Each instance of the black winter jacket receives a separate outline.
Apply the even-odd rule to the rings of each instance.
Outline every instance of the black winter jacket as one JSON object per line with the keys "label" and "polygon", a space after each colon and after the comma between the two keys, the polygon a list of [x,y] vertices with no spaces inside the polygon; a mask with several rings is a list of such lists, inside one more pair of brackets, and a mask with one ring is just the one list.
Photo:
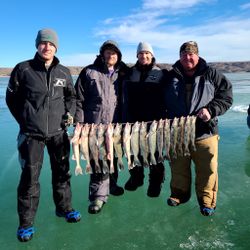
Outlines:
{"label": "black winter jacket", "polygon": [[63,116],[68,112],[74,116],[76,103],[75,102],[75,92],[72,78],[68,69],[60,64],[58,59],[54,57],[51,67],[47,70],[44,63],[37,53],[33,59],[17,64],[13,70],[10,78],[6,93],[6,102],[12,114],[17,121],[20,127],[20,132],[28,135],[46,138],[60,133],[64,128]]}
{"label": "black winter jacket", "polygon": [[154,63],[155,59],[151,65],[143,66],[138,64],[138,62],[131,68],[131,72],[123,83],[123,122],[149,121],[158,120],[163,118],[163,100],[162,87],[163,71]]}
{"label": "black winter jacket", "polygon": [[173,65],[173,69],[168,73],[164,87],[165,103],[165,108],[166,114],[169,119],[173,119],[174,117],[178,117],[190,115],[196,115],[201,108],[207,108],[211,116],[210,122],[204,122],[200,119],[197,118],[196,127],[196,139],[202,139],[218,133],[218,121],[217,116],[224,114],[230,107],[233,101],[232,86],[229,80],[215,69],[209,67],[204,59],[199,58],[199,60],[194,78],[192,89],[191,105],[189,109],[187,108],[186,101],[186,96],[185,79],[180,61],[178,61]]}

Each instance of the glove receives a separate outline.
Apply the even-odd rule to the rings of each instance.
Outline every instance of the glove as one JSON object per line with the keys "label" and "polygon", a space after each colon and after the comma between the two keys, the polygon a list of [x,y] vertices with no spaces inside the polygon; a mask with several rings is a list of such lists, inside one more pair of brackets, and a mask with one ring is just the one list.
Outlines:
{"label": "glove", "polygon": [[72,115],[68,112],[64,115],[64,117],[63,118],[65,126],[68,126],[73,125],[73,121],[74,119]]}

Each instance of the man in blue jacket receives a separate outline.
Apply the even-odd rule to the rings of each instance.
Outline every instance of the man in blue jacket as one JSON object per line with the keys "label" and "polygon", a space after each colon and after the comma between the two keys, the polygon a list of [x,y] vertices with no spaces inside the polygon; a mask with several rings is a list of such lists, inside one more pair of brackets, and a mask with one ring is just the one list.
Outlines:
{"label": "man in blue jacket", "polygon": [[224,114],[229,109],[232,104],[232,85],[225,76],[209,66],[203,58],[199,57],[198,46],[196,42],[190,41],[184,43],[180,48],[180,59],[173,65],[173,69],[169,72],[167,82],[165,86],[165,104],[166,114],[169,119],[177,117],[192,115],[197,116],[196,123],[196,142],[195,140],[196,151],[191,150],[190,156],[186,156],[180,155],[176,158],[172,158],[170,162],[172,176],[170,185],[171,191],[171,195],[168,200],[168,205],[173,206],[177,206],[188,201],[191,195],[191,160],[195,165],[195,171],[196,175],[195,180],[196,193],[202,215],[207,216],[211,215],[215,212],[218,187],[218,142],[219,138],[217,125],[218,121],[217,116]]}
{"label": "man in blue jacket", "polygon": [[18,136],[18,144],[19,158],[22,170],[21,176],[18,188],[18,205],[19,225],[17,233],[18,239],[23,242],[31,240],[34,233],[33,224],[39,201],[40,191],[39,177],[42,166],[45,145],[47,148],[50,159],[52,174],[53,197],[56,208],[56,215],[60,217],[65,217],[67,222],[80,222],[81,214],[72,208],[71,201],[70,171],[69,164],[70,145],[66,131],[66,126],[73,122],[72,118],[74,117],[76,107],[75,94],[72,78],[68,69],[60,64],[55,55],[58,48],[58,38],[56,33],[50,29],[43,29],[38,32],[35,45],[38,50],[33,59],[17,64],[11,74],[6,93],[6,101],[10,111],[18,123],[20,128],[20,132]]}

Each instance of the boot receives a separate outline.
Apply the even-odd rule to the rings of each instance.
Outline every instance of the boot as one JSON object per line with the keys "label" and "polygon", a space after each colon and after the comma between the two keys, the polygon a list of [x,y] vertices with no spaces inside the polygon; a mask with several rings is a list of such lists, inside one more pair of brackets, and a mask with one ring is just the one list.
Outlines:
{"label": "boot", "polygon": [[143,167],[135,166],[133,169],[129,170],[130,174],[130,177],[128,181],[127,181],[125,185],[125,189],[129,191],[135,191],[138,187],[143,185],[144,179],[144,171]]}
{"label": "boot", "polygon": [[163,181],[164,183],[165,176],[164,165],[161,163],[159,163],[159,164],[151,166],[150,167],[149,180],[149,184],[147,192],[147,195],[150,197],[158,197],[160,194]]}
{"label": "boot", "polygon": [[110,174],[109,173],[110,181],[110,194],[116,196],[118,196],[123,195],[124,191],[125,190],[121,187],[117,185],[118,173],[116,168],[116,171],[114,173]]}

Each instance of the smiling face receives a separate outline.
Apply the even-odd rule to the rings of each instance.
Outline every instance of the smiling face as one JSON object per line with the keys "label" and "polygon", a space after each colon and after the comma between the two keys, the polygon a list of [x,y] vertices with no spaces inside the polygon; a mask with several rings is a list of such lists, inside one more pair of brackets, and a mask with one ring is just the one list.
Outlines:
{"label": "smiling face", "polygon": [[51,64],[53,60],[54,56],[56,52],[56,48],[53,43],[44,41],[39,44],[37,49],[38,53],[45,62],[45,64]]}
{"label": "smiling face", "polygon": [[142,65],[150,65],[152,63],[153,55],[148,51],[140,51],[142,52],[138,53],[137,58],[138,58],[138,62]]}
{"label": "smiling face", "polygon": [[184,71],[189,72],[195,71],[195,69],[199,61],[199,56],[197,54],[193,53],[186,52],[182,52],[180,56],[180,62],[183,67]]}
{"label": "smiling face", "polygon": [[110,49],[105,49],[103,55],[105,62],[109,69],[109,67],[112,67],[117,63],[118,59],[118,55],[114,50]]}

